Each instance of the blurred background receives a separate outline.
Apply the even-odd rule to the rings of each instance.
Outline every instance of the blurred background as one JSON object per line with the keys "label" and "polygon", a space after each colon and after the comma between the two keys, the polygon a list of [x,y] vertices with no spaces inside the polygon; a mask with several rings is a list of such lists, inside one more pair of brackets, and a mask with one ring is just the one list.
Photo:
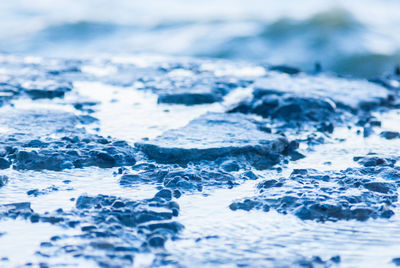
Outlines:
{"label": "blurred background", "polygon": [[141,53],[243,60],[259,63],[281,64],[299,67],[307,71],[312,70],[318,61],[324,70],[360,77],[373,77],[393,71],[396,65],[400,63],[400,1],[392,0],[324,0],[291,1],[285,0],[152,0],[142,1],[124,0],[2,0],[0,4],[0,52],[46,56],[71,57]]}

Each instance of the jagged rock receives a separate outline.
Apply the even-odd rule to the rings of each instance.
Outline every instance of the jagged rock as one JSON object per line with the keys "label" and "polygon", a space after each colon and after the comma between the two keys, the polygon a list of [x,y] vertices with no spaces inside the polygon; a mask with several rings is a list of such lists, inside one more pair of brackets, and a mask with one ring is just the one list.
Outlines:
{"label": "jagged rock", "polygon": [[170,163],[185,164],[189,162],[196,162],[204,160],[212,161],[224,157],[232,158],[239,157],[244,158],[258,169],[262,169],[270,167],[279,162],[289,145],[288,141],[284,136],[267,133],[260,130],[260,125],[247,116],[240,114],[231,114],[209,113],[192,121],[185,127],[175,130],[170,130],[155,139],[148,141],[136,143],[135,146],[146,154],[146,156],[160,163]]}
{"label": "jagged rock", "polygon": [[343,116],[347,116],[352,113],[357,113],[363,110],[368,111],[378,106],[391,104],[392,98],[392,94],[388,89],[366,81],[331,77],[323,75],[315,76],[311,76],[303,74],[294,76],[289,76],[285,74],[271,73],[263,78],[258,78],[253,85],[254,90],[252,99],[246,101],[231,109],[231,112],[253,113],[266,117],[280,120],[289,123],[287,126],[301,126],[307,123],[311,123],[317,126],[319,130],[323,131],[332,132],[335,124],[343,121]]}
{"label": "jagged rock", "polygon": [[229,206],[233,210],[239,209],[248,211],[252,209],[259,209],[267,212],[272,208],[280,213],[285,214],[291,213],[304,220],[330,221],[355,219],[360,221],[364,221],[370,218],[389,218],[394,215],[392,207],[395,206],[398,199],[398,184],[392,183],[392,177],[387,175],[395,172],[399,172],[398,168],[387,167],[373,168],[349,169],[341,171],[331,171],[321,172],[306,169],[294,170],[289,178],[269,179],[262,182],[258,185],[259,195],[254,197],[236,201]]}

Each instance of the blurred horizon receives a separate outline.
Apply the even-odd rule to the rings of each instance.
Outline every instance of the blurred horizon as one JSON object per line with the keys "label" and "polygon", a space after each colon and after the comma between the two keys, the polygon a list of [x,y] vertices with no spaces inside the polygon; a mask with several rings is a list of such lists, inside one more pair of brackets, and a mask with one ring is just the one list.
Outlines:
{"label": "blurred horizon", "polygon": [[94,1],[88,0],[77,1],[59,0],[55,1],[45,0],[32,1],[26,0],[0,2],[0,52],[27,55],[75,58],[138,53],[240,60],[252,62],[295,66],[307,71],[312,70],[316,62],[320,63],[325,71],[332,71],[341,74],[362,77],[373,77],[392,72],[400,60],[400,17],[397,12],[400,8],[400,1],[388,0],[323,1],[309,0],[296,5],[294,1],[272,1],[250,0],[245,2],[237,0],[204,1],[182,0],[163,1],[159,0],[141,1],[118,0],[111,2],[103,0]]}

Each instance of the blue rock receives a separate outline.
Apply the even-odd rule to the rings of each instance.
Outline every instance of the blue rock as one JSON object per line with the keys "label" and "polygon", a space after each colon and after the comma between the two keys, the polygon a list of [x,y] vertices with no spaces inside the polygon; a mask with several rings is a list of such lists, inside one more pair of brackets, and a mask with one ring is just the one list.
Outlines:
{"label": "blue rock", "polygon": [[204,160],[212,161],[224,157],[242,157],[258,169],[268,168],[279,162],[289,143],[287,139],[283,136],[264,132],[259,129],[259,125],[248,116],[240,114],[230,114],[208,113],[192,121],[185,127],[175,130],[170,130],[155,139],[148,141],[135,143],[135,146],[146,154],[146,156],[160,163],[170,163],[185,164],[189,162],[196,162]]}

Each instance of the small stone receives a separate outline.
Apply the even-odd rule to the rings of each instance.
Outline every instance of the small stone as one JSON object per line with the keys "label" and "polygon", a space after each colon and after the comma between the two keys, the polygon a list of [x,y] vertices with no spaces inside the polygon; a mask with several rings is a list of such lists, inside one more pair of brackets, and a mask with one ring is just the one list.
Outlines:
{"label": "small stone", "polygon": [[176,198],[180,198],[182,194],[178,189],[175,189],[173,192],[173,196]]}
{"label": "small stone", "polygon": [[227,160],[229,161],[225,161],[221,166],[222,170],[224,170],[226,172],[232,172],[239,171],[240,168],[237,162],[233,160]]}
{"label": "small stone", "polygon": [[380,136],[386,139],[390,139],[388,140],[398,138],[400,135],[400,133],[399,132],[391,131],[384,131],[380,133]]}
{"label": "small stone", "polygon": [[166,200],[171,200],[172,198],[172,191],[168,189],[164,189],[160,190],[157,194],[156,192],[155,197],[162,198]]}
{"label": "small stone", "polygon": [[7,160],[3,158],[0,158],[0,169],[6,169],[10,167],[11,165],[11,163]]}
{"label": "small stone", "polygon": [[396,266],[400,266],[400,257],[398,258],[393,258],[392,261]]}
{"label": "small stone", "polygon": [[386,194],[387,193],[393,189],[394,191],[395,187],[395,186],[388,183],[380,182],[369,182],[364,185],[368,190],[377,192]]}
{"label": "small stone", "polygon": [[151,237],[150,238],[148,241],[149,245],[153,247],[163,247],[165,242],[165,239],[163,237],[156,235],[155,235]]}
{"label": "small stone", "polygon": [[0,187],[1,187],[5,186],[8,182],[9,179],[8,176],[4,175],[0,175]]}

